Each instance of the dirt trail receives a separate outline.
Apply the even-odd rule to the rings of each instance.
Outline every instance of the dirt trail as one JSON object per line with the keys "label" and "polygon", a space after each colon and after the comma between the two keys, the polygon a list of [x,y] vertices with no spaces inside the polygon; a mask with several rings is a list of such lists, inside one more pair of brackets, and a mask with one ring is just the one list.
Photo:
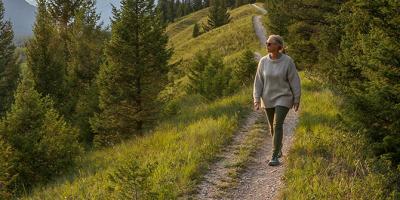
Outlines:
{"label": "dirt trail", "polygon": [[[298,113],[291,108],[286,118],[283,125],[284,134],[283,139],[283,157],[279,159],[282,163],[278,166],[269,166],[268,162],[272,154],[272,137],[269,131],[267,118],[264,111],[261,109],[257,111],[252,111],[247,117],[244,124],[238,130],[235,134],[232,141],[223,151],[218,157],[217,161],[212,163],[202,182],[198,185],[198,189],[194,199],[238,199],[243,200],[247,199],[256,200],[277,199],[278,192],[283,186],[282,176],[286,167],[287,155],[291,146],[294,136],[294,130],[298,122]],[[241,159],[238,152],[245,146],[249,146],[245,141],[253,141],[251,137],[257,137],[255,141],[262,141],[253,146],[254,152],[250,154],[243,164],[245,166],[232,167]],[[256,34],[260,41],[260,43],[264,48],[266,40],[266,32],[261,22],[261,15],[253,16],[253,23]],[[251,4],[265,15],[266,10],[254,4]],[[259,53],[255,52],[256,59],[259,59],[263,56]],[[259,131],[259,134],[254,134],[255,130]],[[231,176],[233,172],[239,174]]]}
{"label": "dirt trail", "polygon": [[[252,17],[253,25],[255,33],[259,40],[260,44],[262,48],[265,48],[267,39],[266,36],[266,31],[263,25],[261,20],[262,16],[258,15]],[[254,5],[253,3],[252,5]]]}
{"label": "dirt trail", "polygon": [[[272,154],[272,138],[269,132],[263,135],[263,142],[254,157],[254,160],[248,164],[246,170],[240,177],[238,187],[230,189],[229,193],[228,199],[237,199],[246,200],[244,199],[258,200],[277,199],[278,192],[283,186],[282,178],[286,165],[286,159],[294,137],[294,130],[298,121],[297,113],[291,108],[284,122],[283,150],[283,156],[280,160],[282,165],[276,166],[269,166],[268,162]],[[266,120],[265,126],[268,125]]]}
{"label": "dirt trail", "polygon": [[232,141],[230,145],[225,148],[222,153],[218,157],[218,161],[212,164],[208,172],[204,177],[205,180],[199,185],[199,193],[196,199],[218,199],[222,198],[224,191],[224,185],[230,180],[229,173],[230,171],[228,166],[234,163],[236,159],[235,155],[237,151],[240,147],[242,143],[249,134],[251,128],[260,117],[262,117],[262,113],[252,111],[248,116],[243,126],[236,132]]}

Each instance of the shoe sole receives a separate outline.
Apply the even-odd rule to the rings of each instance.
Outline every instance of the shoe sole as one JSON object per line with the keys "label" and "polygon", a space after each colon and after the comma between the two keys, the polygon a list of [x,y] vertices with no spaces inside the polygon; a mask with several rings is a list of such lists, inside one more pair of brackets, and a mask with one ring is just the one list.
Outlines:
{"label": "shoe sole", "polygon": [[281,164],[281,162],[277,161],[279,162],[271,162],[271,160],[268,160],[268,165],[271,166],[276,166]]}
{"label": "shoe sole", "polygon": [[269,166],[277,166],[281,163],[268,163]]}

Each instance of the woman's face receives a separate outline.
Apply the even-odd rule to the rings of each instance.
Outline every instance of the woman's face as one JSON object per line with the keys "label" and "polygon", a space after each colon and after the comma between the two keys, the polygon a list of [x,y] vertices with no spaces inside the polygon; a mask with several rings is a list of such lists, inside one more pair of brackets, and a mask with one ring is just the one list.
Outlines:
{"label": "woman's face", "polygon": [[270,53],[275,53],[279,52],[279,51],[281,48],[281,46],[273,40],[274,39],[269,38],[266,43],[267,51]]}

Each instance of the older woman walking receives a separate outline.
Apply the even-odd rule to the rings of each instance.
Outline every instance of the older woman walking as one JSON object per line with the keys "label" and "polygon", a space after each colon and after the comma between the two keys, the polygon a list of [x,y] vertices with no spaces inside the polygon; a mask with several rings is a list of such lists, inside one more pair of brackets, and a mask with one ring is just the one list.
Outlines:
{"label": "older woman walking", "polygon": [[282,156],[282,152],[283,124],[286,116],[290,108],[294,108],[297,113],[299,106],[301,93],[300,80],[296,67],[292,58],[284,53],[284,42],[281,36],[277,35],[270,35],[266,43],[268,54],[262,57],[259,62],[255,76],[253,92],[254,104],[254,109],[258,111],[261,106],[268,117],[269,129],[273,137],[273,148],[272,159],[267,163],[271,166],[279,165],[280,163],[278,158]]}

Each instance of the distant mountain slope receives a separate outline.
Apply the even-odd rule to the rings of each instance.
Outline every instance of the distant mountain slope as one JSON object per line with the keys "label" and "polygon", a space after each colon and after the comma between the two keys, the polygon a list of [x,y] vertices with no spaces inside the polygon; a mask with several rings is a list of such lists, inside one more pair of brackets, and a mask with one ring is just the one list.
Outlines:
{"label": "distant mountain slope", "polygon": [[[28,0],[29,3],[24,0],[3,0],[4,5],[5,9],[5,19],[10,19],[13,24],[13,28],[15,33],[16,38],[19,38],[32,35],[32,28],[35,21],[36,12],[36,8],[33,4],[34,0]],[[120,4],[120,0],[98,0],[96,8],[97,12],[101,14],[101,21],[104,21],[104,25],[108,25],[110,22],[110,18],[112,15],[112,8],[111,4],[112,4],[119,8]]]}
{"label": "distant mountain slope", "polygon": [[27,36],[31,35],[32,33],[32,25],[34,25],[36,8],[24,0],[3,0],[4,5],[5,9],[5,19],[10,19],[13,25],[13,27],[16,37]]}

